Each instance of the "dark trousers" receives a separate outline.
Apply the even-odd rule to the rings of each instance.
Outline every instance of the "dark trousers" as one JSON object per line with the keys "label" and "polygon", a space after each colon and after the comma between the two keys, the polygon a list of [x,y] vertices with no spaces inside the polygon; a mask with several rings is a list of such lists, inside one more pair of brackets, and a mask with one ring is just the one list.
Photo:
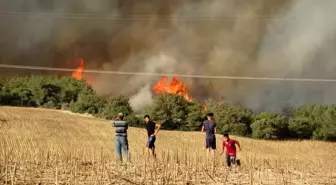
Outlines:
{"label": "dark trousers", "polygon": [[228,167],[232,166],[231,165],[231,164],[235,164],[236,160],[236,155],[232,155],[226,154],[226,162]]}

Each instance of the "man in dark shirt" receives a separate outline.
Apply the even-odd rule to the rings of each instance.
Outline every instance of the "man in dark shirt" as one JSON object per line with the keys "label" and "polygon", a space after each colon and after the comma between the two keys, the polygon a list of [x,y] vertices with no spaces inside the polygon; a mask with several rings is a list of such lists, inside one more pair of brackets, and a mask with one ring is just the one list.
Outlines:
{"label": "man in dark shirt", "polygon": [[127,134],[128,127],[128,123],[127,122],[123,120],[123,113],[119,113],[116,119],[113,123],[113,127],[115,127],[115,132],[116,150],[117,156],[120,161],[122,161],[122,153],[121,149],[123,149],[126,156],[127,161],[129,161],[129,148]]}
{"label": "man in dark shirt", "polygon": [[152,155],[155,159],[156,156],[155,149],[155,144],[156,136],[158,132],[160,129],[161,125],[156,123],[152,121],[149,115],[145,115],[144,118],[146,124],[146,128],[148,137],[148,139],[146,147],[151,151]]}
{"label": "man in dark shirt", "polygon": [[202,131],[202,132],[206,131],[206,148],[210,154],[211,150],[214,150],[212,151],[216,150],[216,136],[215,138],[216,130],[216,124],[214,120],[213,119],[213,113],[208,113],[207,118],[208,119],[203,122]]}

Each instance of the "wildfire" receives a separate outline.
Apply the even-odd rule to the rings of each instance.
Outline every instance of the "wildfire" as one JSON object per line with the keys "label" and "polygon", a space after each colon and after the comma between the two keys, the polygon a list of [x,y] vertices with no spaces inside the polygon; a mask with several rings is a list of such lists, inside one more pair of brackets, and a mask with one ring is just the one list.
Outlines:
{"label": "wildfire", "polygon": [[161,78],[153,88],[153,91],[158,94],[161,93],[166,93],[164,92],[174,95],[183,95],[185,99],[189,102],[191,101],[191,97],[189,95],[188,89],[187,85],[180,81],[179,81],[177,77],[173,77],[173,78],[169,84],[168,86],[167,84],[167,80],[165,76],[162,76]]}
{"label": "wildfire", "polygon": [[83,72],[85,67],[84,64],[84,59],[82,58],[80,58],[80,63],[79,65],[76,69],[72,74],[73,77],[77,79],[82,79],[84,77]]}

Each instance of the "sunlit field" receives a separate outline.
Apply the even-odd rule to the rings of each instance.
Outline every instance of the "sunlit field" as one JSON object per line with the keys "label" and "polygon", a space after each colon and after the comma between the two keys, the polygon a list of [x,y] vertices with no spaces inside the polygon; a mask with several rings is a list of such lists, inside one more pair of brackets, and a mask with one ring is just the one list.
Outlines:
{"label": "sunlit field", "polygon": [[[219,149],[216,153],[215,160],[206,160],[206,152],[204,146],[205,133],[197,132],[159,131],[156,144],[158,157],[156,161],[149,158],[145,146],[147,137],[145,129],[129,128],[129,140],[131,156],[131,164],[118,164],[115,155],[114,133],[111,122],[85,116],[72,114],[60,111],[26,108],[0,107],[0,184],[121,184],[273,184],[336,184],[336,144],[332,143],[312,141],[266,141],[243,138],[231,136],[242,144],[242,150],[238,155],[242,163],[242,167],[235,167],[230,171],[226,170],[223,156],[219,155]],[[217,135],[217,146],[220,147],[222,136]]]}

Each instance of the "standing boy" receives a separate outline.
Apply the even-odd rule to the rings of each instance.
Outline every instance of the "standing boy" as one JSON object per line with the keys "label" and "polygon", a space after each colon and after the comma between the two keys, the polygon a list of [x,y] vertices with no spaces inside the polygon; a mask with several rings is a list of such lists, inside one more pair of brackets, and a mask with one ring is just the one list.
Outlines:
{"label": "standing boy", "polygon": [[152,121],[149,115],[145,115],[144,118],[146,124],[146,128],[148,137],[147,147],[151,152],[153,157],[156,158],[155,148],[155,144],[156,136],[160,129],[161,125],[156,123]]}
{"label": "standing boy", "polygon": [[211,149],[212,150],[216,150],[216,136],[215,138],[216,130],[216,124],[214,119],[213,118],[213,113],[208,113],[207,116],[207,121],[206,119],[203,123],[202,130],[203,133],[205,130],[206,134],[206,148],[210,154]]}
{"label": "standing boy", "polygon": [[235,140],[231,139],[230,139],[228,134],[223,134],[224,137],[222,145],[222,151],[221,156],[224,152],[224,148],[226,148],[226,159],[227,167],[230,168],[232,163],[234,164],[236,161],[236,153],[237,153],[236,149],[236,145],[237,145],[240,152],[241,148],[239,142]]}

